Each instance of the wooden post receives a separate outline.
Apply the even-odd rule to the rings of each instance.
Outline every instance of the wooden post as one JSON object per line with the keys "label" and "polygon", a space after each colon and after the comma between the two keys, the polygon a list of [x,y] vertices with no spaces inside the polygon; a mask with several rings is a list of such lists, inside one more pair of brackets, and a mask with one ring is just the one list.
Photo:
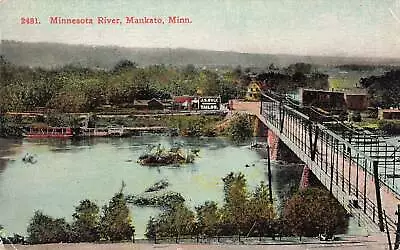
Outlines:
{"label": "wooden post", "polygon": [[394,247],[395,250],[399,249],[400,241],[400,204],[398,204],[398,208],[396,212],[397,218],[397,224],[396,235]]}
{"label": "wooden post", "polygon": [[281,118],[280,123],[280,133],[283,133],[284,123],[285,110],[281,101],[280,106],[280,120]]}
{"label": "wooden post", "polygon": [[333,183],[333,179],[334,169],[333,169],[334,167],[332,162],[331,162],[330,166],[331,164],[330,179],[330,187],[329,189],[331,195],[332,193]]}
{"label": "wooden post", "polygon": [[384,213],[385,220],[386,232],[388,240],[389,250],[392,250],[391,240],[387,221],[387,216],[385,210],[383,211]]}
{"label": "wooden post", "polygon": [[351,148],[349,147],[347,147],[347,151],[349,155],[348,160],[349,158],[348,165],[348,173],[349,179],[348,190],[348,194],[351,195],[351,175],[352,161],[352,157]]}
{"label": "wooden post", "polygon": [[[310,156],[312,160],[314,160],[313,157],[313,144],[312,140],[313,142],[312,137],[312,122],[308,122],[308,128],[309,136],[309,140]],[[306,155],[307,153],[307,148],[306,150]]]}
{"label": "wooden post", "polygon": [[385,231],[384,230],[383,218],[382,209],[381,199],[380,188],[379,178],[378,169],[378,161],[374,161],[373,163],[374,179],[376,194],[377,207],[379,227],[381,232]]}
{"label": "wooden post", "polygon": [[[367,182],[367,164],[364,164],[364,178],[363,195],[363,212],[366,213],[366,198]],[[365,163],[367,163],[366,160]]]}
{"label": "wooden post", "polygon": [[314,162],[315,158],[317,149],[317,143],[319,132],[319,130],[317,126],[315,126],[315,132],[314,143],[312,147],[312,151],[310,152],[312,152],[311,156],[311,160],[313,160]]}
{"label": "wooden post", "polygon": [[[345,159],[346,147],[343,143],[343,145],[342,149],[343,147],[342,162],[342,190],[344,193],[345,179]],[[350,173],[349,171],[349,173],[349,187],[350,185],[351,178]],[[351,169],[350,166],[349,169]],[[350,196],[350,193],[349,194]]]}
{"label": "wooden post", "polygon": [[270,150],[269,152],[270,148],[268,142],[267,144],[267,159],[268,175],[268,181],[269,195],[269,199],[271,203],[272,204],[273,204],[272,191],[272,177],[270,161]]}
{"label": "wooden post", "polygon": [[335,147],[336,151],[335,149],[336,159],[336,185],[339,186],[339,169],[338,171],[339,167],[339,140],[335,140],[336,145]]}

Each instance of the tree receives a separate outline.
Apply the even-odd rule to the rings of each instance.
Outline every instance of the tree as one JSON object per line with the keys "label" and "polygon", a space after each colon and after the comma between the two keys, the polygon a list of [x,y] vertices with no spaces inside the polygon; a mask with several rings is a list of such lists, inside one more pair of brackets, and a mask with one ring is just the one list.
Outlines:
{"label": "tree", "polygon": [[368,89],[368,92],[372,99],[371,103],[377,107],[387,108],[400,105],[400,97],[398,93],[400,92],[400,70],[393,70],[388,72],[381,76],[371,76],[367,78],[360,78],[360,84],[361,86]]}
{"label": "tree", "polygon": [[216,235],[218,231],[219,215],[218,210],[217,203],[213,201],[207,201],[202,205],[198,206],[195,208],[196,210],[198,222],[198,226],[199,232],[207,236],[212,236]]}
{"label": "tree", "polygon": [[284,218],[287,228],[296,235],[300,236],[316,236],[325,233],[332,236],[335,232],[340,232],[339,228],[346,229],[346,212],[342,206],[325,190],[317,188],[309,188],[299,192],[289,199],[284,209]]}
{"label": "tree", "polygon": [[242,173],[234,174],[231,171],[226,177],[222,179],[224,183],[225,205],[224,203],[222,214],[222,219],[225,225],[229,227],[233,226],[240,237],[241,232],[249,228],[249,196],[247,190],[246,181],[245,177]]}
{"label": "tree", "polygon": [[125,240],[129,240],[133,237],[134,229],[132,225],[132,220],[129,213],[129,209],[126,202],[124,194],[122,192],[124,184],[120,191],[113,196],[108,205],[103,206],[103,213],[101,217],[100,230],[102,237],[108,240],[115,241]]}
{"label": "tree", "polygon": [[258,185],[253,193],[251,198],[249,202],[249,212],[250,210],[249,217],[250,215],[249,221],[254,223],[253,224],[261,237],[264,235],[266,230],[272,230],[273,222],[276,216],[273,205],[270,200],[269,195],[269,191],[267,187],[262,180],[259,185]]}
{"label": "tree", "polygon": [[154,243],[158,242],[157,241],[157,236],[159,232],[158,233],[159,226],[160,228],[159,222],[156,218],[152,217],[150,217],[148,222],[146,226],[146,230],[145,235],[147,239],[154,240]]}
{"label": "tree", "polygon": [[40,211],[35,211],[33,218],[31,220],[29,225],[27,229],[28,235],[28,241],[32,244],[59,243],[58,242],[70,242],[70,227],[64,218],[60,219],[55,219],[47,215],[45,215]]}
{"label": "tree", "polygon": [[289,73],[294,74],[298,72],[298,73],[307,74],[311,73],[312,66],[311,64],[303,63],[297,63],[289,65],[288,69],[287,69]]}
{"label": "tree", "polygon": [[81,242],[91,242],[96,241],[100,239],[100,233],[99,228],[100,224],[99,207],[95,203],[90,201],[86,199],[81,201],[79,205],[75,209],[75,213],[71,216],[73,216],[74,220],[72,224],[72,227],[76,241]]}
{"label": "tree", "polygon": [[130,69],[135,69],[137,68],[137,64],[136,63],[126,59],[119,61],[114,67],[114,71],[116,72],[125,70]]}
{"label": "tree", "polygon": [[0,137],[21,137],[22,135],[22,130],[17,126],[17,122],[15,121],[19,118],[14,118],[14,119],[0,114]]}
{"label": "tree", "polygon": [[234,114],[231,120],[228,130],[230,138],[235,142],[239,143],[247,140],[252,137],[253,133],[253,127],[250,116],[247,114]]}
{"label": "tree", "polygon": [[179,241],[180,236],[185,235],[191,235],[195,227],[195,217],[193,212],[182,203],[179,203],[174,205],[171,209],[168,209],[161,214],[158,219],[159,223],[159,231],[161,236],[175,237],[177,244]]}

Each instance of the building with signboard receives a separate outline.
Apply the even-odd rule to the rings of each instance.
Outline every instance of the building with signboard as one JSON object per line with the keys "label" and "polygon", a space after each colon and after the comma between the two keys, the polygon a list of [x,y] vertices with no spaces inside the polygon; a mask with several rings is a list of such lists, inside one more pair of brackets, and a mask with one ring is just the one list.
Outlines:
{"label": "building with signboard", "polygon": [[198,104],[199,110],[219,110],[220,108],[221,102],[221,98],[218,96],[209,96],[207,97],[198,97]]}

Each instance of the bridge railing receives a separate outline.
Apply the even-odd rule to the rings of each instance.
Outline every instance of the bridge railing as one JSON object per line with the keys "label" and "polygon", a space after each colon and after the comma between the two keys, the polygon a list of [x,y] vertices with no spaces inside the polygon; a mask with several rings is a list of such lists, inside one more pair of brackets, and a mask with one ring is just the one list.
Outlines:
{"label": "bridge railing", "polygon": [[[297,147],[310,158],[317,163],[323,173],[329,177],[330,181],[330,189],[332,189],[332,185],[337,185],[346,194],[350,197],[355,197],[362,211],[375,222],[378,211],[378,207],[375,194],[374,193],[375,187],[369,187],[367,191],[367,184],[374,180],[374,164],[378,164],[379,170],[379,183],[382,184],[394,194],[399,197],[399,193],[393,177],[389,182],[387,176],[389,169],[395,178],[397,159],[396,155],[397,148],[387,144],[383,139],[376,135],[370,134],[354,129],[333,116],[325,116],[322,114],[318,114],[312,109],[307,109],[275,93],[270,92],[262,94],[261,113],[265,119],[284,135]],[[393,229],[395,226],[395,221],[393,217],[394,212],[390,211],[388,219],[389,226]],[[333,124],[341,129],[334,131],[322,123],[328,121],[328,126]],[[384,156],[388,156],[389,151],[391,158]],[[345,169],[349,169],[346,174]],[[391,147],[391,151],[387,150]],[[386,151],[382,150],[383,147]]]}

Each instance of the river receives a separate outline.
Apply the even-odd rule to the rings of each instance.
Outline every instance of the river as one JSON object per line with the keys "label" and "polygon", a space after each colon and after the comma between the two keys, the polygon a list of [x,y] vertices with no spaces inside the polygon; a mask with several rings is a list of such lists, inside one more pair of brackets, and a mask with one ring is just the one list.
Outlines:
{"label": "river", "polygon": [[[249,188],[253,190],[258,183],[263,180],[267,183],[267,168],[263,153],[251,149],[246,145],[233,145],[228,140],[220,138],[189,138],[146,135],[141,137],[123,138],[99,138],[88,140],[73,141],[69,140],[10,140],[0,139],[0,225],[4,226],[7,232],[26,235],[26,228],[35,210],[41,210],[46,214],[55,217],[65,217],[67,221],[71,221],[75,206],[83,199],[89,199],[94,201],[101,207],[120,189],[122,181],[126,182],[125,194],[139,194],[158,180],[167,179],[170,184],[167,189],[182,194],[191,208],[208,200],[213,200],[221,203],[223,199],[223,183],[221,178],[230,172],[241,172],[245,174]],[[144,167],[135,162],[149,145],[161,145],[168,147],[176,143],[181,144],[188,148],[200,148],[200,155],[193,164],[189,164],[182,167]],[[301,173],[301,166],[291,166],[290,170],[284,165],[272,161],[272,169],[273,191],[275,199],[279,202],[280,193],[286,191],[290,185],[298,185]],[[155,208],[142,208],[131,205],[131,212],[135,227],[137,238],[143,238],[146,224],[150,216],[158,214],[159,210]],[[37,164],[23,163],[22,158],[28,152],[36,156]],[[251,167],[244,167],[247,163]]]}

